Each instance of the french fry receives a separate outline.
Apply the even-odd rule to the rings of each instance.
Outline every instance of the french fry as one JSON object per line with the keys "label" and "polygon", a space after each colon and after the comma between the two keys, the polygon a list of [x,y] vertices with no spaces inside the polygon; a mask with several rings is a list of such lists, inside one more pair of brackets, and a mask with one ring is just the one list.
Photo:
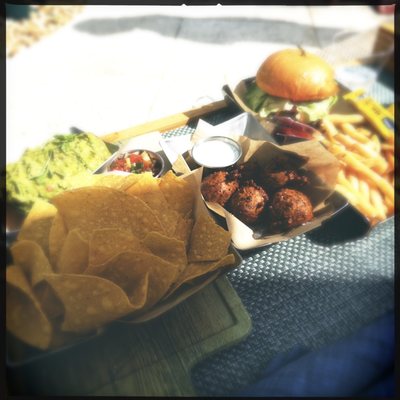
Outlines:
{"label": "french fry", "polygon": [[383,138],[389,143],[394,145],[394,141],[395,137],[394,135],[394,131],[389,131],[387,135]]}
{"label": "french fry", "polygon": [[385,203],[387,207],[387,213],[388,215],[392,215],[394,212],[394,200],[391,199],[387,197],[385,197]]}
{"label": "french fry", "polygon": [[355,149],[359,152],[357,153],[349,151],[347,152],[352,155],[358,159],[363,163],[378,173],[381,174],[385,173],[388,169],[388,164],[386,160],[381,156],[379,154],[375,154],[366,149],[365,146],[360,145],[356,145]]}
{"label": "french fry", "polygon": [[360,114],[331,114],[323,119],[321,134],[315,135],[315,139],[321,142],[330,152],[336,156],[343,169],[339,172],[335,189],[347,198],[350,203],[366,216],[372,225],[379,221],[384,219],[393,214],[395,201],[394,196],[394,144],[390,137],[385,140],[380,137],[373,127],[367,126],[364,116]]}
{"label": "french fry", "polygon": [[346,151],[346,147],[341,144],[340,143],[327,141],[326,146],[329,151],[333,154],[340,159],[340,157],[344,155]]}
{"label": "french fry", "polygon": [[360,190],[360,182],[357,176],[353,174],[348,174],[347,178],[354,190],[354,191],[359,192]]}
{"label": "french fry", "polygon": [[[346,152],[350,153],[354,157],[366,164],[377,172],[381,174],[385,173],[388,169],[388,164],[386,160],[377,152],[373,150],[367,146],[355,141],[339,132],[335,137],[335,138],[347,147]],[[360,158],[359,155],[365,158],[363,159]],[[354,153],[357,151],[358,155]]]}
{"label": "french fry", "polygon": [[381,150],[386,151],[390,151],[394,152],[394,143],[388,143],[385,142],[381,143]]}
{"label": "french fry", "polygon": [[370,140],[367,136],[357,131],[357,130],[352,124],[348,123],[344,123],[342,124],[341,125],[341,130],[349,136],[359,142],[364,143],[368,143]]}
{"label": "french fry", "polygon": [[322,120],[322,125],[326,133],[329,140],[333,142],[333,138],[338,132],[334,124],[326,117],[325,116]]}
{"label": "french fry", "polygon": [[371,136],[371,140],[370,143],[374,150],[379,153],[381,152],[381,142],[379,138],[376,134],[374,134]]}
{"label": "french fry", "polygon": [[366,180],[360,179],[359,180],[359,188],[361,196],[362,196],[365,198],[370,198],[370,186],[367,182]]}
{"label": "french fry", "polygon": [[349,189],[347,185],[343,185],[339,183],[335,186],[335,190],[342,194],[343,196],[347,198],[350,203],[358,210],[370,221],[371,225],[373,225],[381,220],[386,219],[387,215],[386,211],[391,211],[384,205],[375,205],[371,203],[371,199],[369,197],[365,197],[362,192],[356,193]]}
{"label": "french fry", "polygon": [[362,196],[360,192],[353,187],[350,177],[345,176],[344,171],[338,175],[338,182],[335,188],[337,190],[349,200],[349,202],[371,221],[375,220],[378,216],[378,213],[374,206],[371,203],[369,197]]}
{"label": "french fry", "polygon": [[357,129],[358,133],[362,134],[367,137],[370,137],[372,134],[372,132],[368,129],[365,128],[361,126],[362,127],[357,127]]}
{"label": "french fry", "polygon": [[353,192],[353,188],[344,171],[345,170],[341,170],[338,172],[337,179],[337,183],[345,187],[350,191]]}
{"label": "french fry", "polygon": [[359,114],[329,114],[327,118],[334,124],[349,123],[353,124],[357,124],[365,122],[365,119],[363,115]]}
{"label": "french fry", "polygon": [[372,180],[376,185],[384,194],[389,199],[394,199],[394,189],[392,185],[379,175],[379,174],[365,166],[363,163],[349,153],[345,153],[343,156],[343,160],[352,168],[356,171],[360,173],[360,175],[364,176]]}
{"label": "french fry", "polygon": [[[389,166],[387,162],[383,157],[379,156],[378,155],[375,159],[371,159],[371,169],[380,174],[384,174],[388,172],[389,168]],[[366,160],[364,160],[364,161],[367,166]]]}
{"label": "french fry", "polygon": [[363,145],[352,138],[343,134],[344,133],[338,133],[335,137],[335,139],[344,145],[349,149],[357,151],[357,152],[365,157],[376,157],[378,154],[367,146]]}
{"label": "french fry", "polygon": [[317,131],[313,134],[313,138],[318,141],[325,145],[326,146],[329,142],[329,141],[323,134],[318,131]]}
{"label": "french fry", "polygon": [[384,202],[384,200],[380,192],[375,188],[371,188],[370,193],[370,200],[376,211],[377,217],[381,220],[382,220],[386,219],[387,215],[387,207]]}
{"label": "french fry", "polygon": [[351,153],[359,160],[364,163],[364,165],[374,170],[379,173],[385,173],[389,172],[389,167],[387,162],[381,158],[366,158],[357,153]]}
{"label": "french fry", "polygon": [[395,160],[393,152],[385,152],[387,161],[388,163],[388,172],[390,172],[394,171],[395,167]]}
{"label": "french fry", "polygon": [[335,187],[336,192],[337,191],[345,197],[350,203],[356,207],[357,201],[358,203],[357,197],[354,193],[349,190],[347,186],[343,185],[344,184],[337,183]]}
{"label": "french fry", "polygon": [[372,221],[375,222],[374,220],[379,217],[375,207],[372,206],[369,200],[370,199],[364,199],[359,196],[358,197],[358,203],[356,204],[356,208],[363,214]]}

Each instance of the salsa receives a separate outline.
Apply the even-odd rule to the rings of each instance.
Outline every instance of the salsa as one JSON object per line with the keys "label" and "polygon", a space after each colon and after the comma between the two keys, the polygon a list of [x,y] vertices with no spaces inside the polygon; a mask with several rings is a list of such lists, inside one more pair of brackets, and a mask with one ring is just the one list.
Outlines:
{"label": "salsa", "polygon": [[109,170],[112,171],[122,171],[131,173],[140,174],[146,172],[151,172],[155,175],[158,175],[161,169],[161,163],[159,159],[152,153],[145,150],[135,150],[137,151],[126,152],[118,156],[110,165]]}

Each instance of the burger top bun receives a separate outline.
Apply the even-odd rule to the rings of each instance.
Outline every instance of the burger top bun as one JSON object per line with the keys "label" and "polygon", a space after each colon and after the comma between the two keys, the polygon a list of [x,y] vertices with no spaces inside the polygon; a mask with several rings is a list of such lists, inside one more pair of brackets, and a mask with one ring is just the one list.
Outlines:
{"label": "burger top bun", "polygon": [[334,79],[334,72],[330,65],[317,56],[306,52],[300,49],[286,49],[271,54],[261,65],[256,75],[256,84],[262,90],[271,95],[288,99],[292,101],[315,101],[322,100],[336,94],[339,89]]}

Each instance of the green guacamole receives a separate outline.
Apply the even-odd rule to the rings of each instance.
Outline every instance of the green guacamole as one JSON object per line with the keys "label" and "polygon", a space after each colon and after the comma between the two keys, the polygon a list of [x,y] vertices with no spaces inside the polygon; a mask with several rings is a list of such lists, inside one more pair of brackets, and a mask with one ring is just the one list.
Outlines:
{"label": "green guacamole", "polygon": [[37,199],[49,200],[57,194],[71,187],[71,182],[79,175],[90,174],[111,156],[111,152],[103,141],[91,133],[81,133],[79,134],[72,134],[56,135],[42,147],[27,149],[19,160],[6,166],[6,187],[7,203],[11,203],[26,214]]}

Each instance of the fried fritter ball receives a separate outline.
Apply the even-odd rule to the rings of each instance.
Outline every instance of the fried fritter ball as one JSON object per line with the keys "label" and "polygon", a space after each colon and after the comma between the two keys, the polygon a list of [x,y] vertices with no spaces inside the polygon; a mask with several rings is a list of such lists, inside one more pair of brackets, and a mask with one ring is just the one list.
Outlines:
{"label": "fried fritter ball", "polygon": [[269,163],[264,166],[266,172],[276,172],[290,170],[298,170],[301,166],[301,160],[285,155],[280,155],[280,156],[273,158]]}
{"label": "fried fritter ball", "polygon": [[270,209],[274,224],[275,224],[284,228],[293,228],[309,221],[313,218],[313,207],[308,197],[302,192],[292,189],[284,188],[275,193],[272,199]]}
{"label": "fried fritter ball", "polygon": [[282,171],[274,172],[264,171],[263,185],[267,190],[272,191],[276,191],[285,186],[288,188],[297,189],[309,183],[308,177],[294,170],[284,170]]}
{"label": "fried fritter ball", "polygon": [[232,195],[238,188],[239,185],[238,180],[226,171],[221,170],[214,172],[207,176],[202,180],[201,187],[201,192],[205,200],[211,202],[216,202],[222,206],[226,206],[225,205]]}
{"label": "fried fritter ball", "polygon": [[266,203],[268,200],[268,195],[262,187],[257,185],[254,181],[248,181],[235,192],[231,198],[229,205],[231,212],[239,219],[246,224],[252,224],[256,222],[260,215],[264,210]]}
{"label": "fried fritter ball", "polygon": [[259,176],[260,169],[259,165],[255,162],[245,162],[245,163],[235,166],[229,173],[237,179],[238,179],[239,183],[243,183],[252,180],[257,180],[258,174]]}

